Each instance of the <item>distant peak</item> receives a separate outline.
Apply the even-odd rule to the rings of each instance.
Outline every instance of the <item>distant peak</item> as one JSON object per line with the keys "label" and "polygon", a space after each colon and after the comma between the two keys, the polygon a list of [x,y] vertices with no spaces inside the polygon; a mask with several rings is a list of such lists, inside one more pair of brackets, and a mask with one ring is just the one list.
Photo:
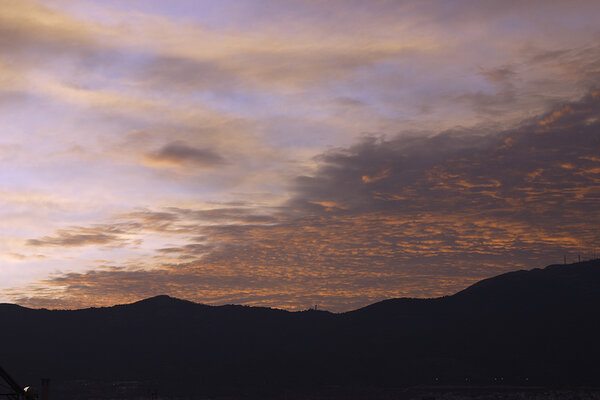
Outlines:
{"label": "distant peak", "polygon": [[168,295],[156,295],[158,296],[151,297],[145,300],[148,301],[168,301],[179,300],[179,299],[172,297]]}
{"label": "distant peak", "polygon": [[193,302],[172,297],[168,295],[159,295],[145,299],[132,303],[133,304],[155,304],[159,305],[166,304],[191,303]]}
{"label": "distant peak", "polygon": [[24,307],[17,304],[7,303],[0,303],[0,307],[6,308],[9,309],[29,309],[26,307]]}

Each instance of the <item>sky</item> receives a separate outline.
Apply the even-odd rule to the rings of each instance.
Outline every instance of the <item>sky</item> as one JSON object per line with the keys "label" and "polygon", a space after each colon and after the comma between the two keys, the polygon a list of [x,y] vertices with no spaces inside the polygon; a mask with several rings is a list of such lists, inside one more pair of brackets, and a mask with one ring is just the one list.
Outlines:
{"label": "sky", "polygon": [[522,1],[184,0],[1,0],[0,5],[0,301],[31,307],[78,308],[126,303],[161,294],[213,305],[232,303],[300,310],[315,306],[339,313],[388,298],[448,296],[482,279],[515,270],[593,257],[600,249],[600,1]]}

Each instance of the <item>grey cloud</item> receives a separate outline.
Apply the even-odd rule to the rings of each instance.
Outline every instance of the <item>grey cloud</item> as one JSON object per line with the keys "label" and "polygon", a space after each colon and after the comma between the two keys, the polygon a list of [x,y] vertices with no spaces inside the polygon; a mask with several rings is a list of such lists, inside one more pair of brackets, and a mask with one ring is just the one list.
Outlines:
{"label": "grey cloud", "polygon": [[[360,214],[378,212],[392,213],[400,218],[411,218],[429,211],[450,215],[472,214],[473,221],[489,218],[501,224],[511,224],[518,221],[535,227],[545,239],[554,238],[558,243],[560,235],[571,236],[583,247],[590,246],[599,239],[591,225],[599,222],[595,210],[600,199],[600,161],[597,150],[600,146],[600,92],[593,91],[580,101],[564,104],[544,115],[525,123],[517,128],[483,136],[474,132],[446,133],[426,138],[397,138],[388,140],[366,139],[361,143],[346,150],[328,153],[321,158],[322,165],[314,176],[299,178],[295,184],[296,195],[289,205],[303,208],[315,213]],[[326,207],[334,204],[338,207]]]}
{"label": "grey cloud", "polygon": [[[57,230],[54,235],[27,240],[27,245],[41,247],[45,246],[64,247],[71,247],[93,245],[104,245],[125,246],[136,242],[124,238],[125,235],[136,235],[145,232],[156,232],[174,235],[195,235],[190,240],[205,240],[197,235],[203,235],[209,229],[206,224],[235,224],[235,226],[258,226],[277,223],[282,217],[278,216],[279,209],[267,210],[261,212],[256,209],[223,207],[204,210],[195,210],[172,207],[161,211],[155,211],[144,209],[118,215],[113,223]],[[190,257],[201,255],[213,247],[209,244],[192,243],[183,246],[157,249],[158,253],[166,254],[177,253],[185,254]]]}
{"label": "grey cloud", "polygon": [[192,91],[200,89],[231,89],[240,83],[238,72],[229,68],[218,61],[208,60],[202,61],[180,57],[168,56],[157,56],[146,61],[142,67],[136,73],[140,79],[147,84],[159,87],[166,87],[170,90],[176,89],[182,91]]}
{"label": "grey cloud", "polygon": [[112,224],[95,225],[88,227],[74,227],[67,229],[57,230],[53,236],[46,236],[39,238],[27,240],[27,244],[31,246],[42,247],[46,246],[59,247],[73,247],[93,245],[108,245],[120,247],[127,245],[130,242],[122,236],[125,234],[138,232],[141,228],[141,224],[130,221]]}
{"label": "grey cloud", "polygon": [[179,259],[196,259],[214,249],[214,246],[200,243],[193,243],[178,247],[170,247],[157,249],[156,251],[161,254],[168,255],[177,255]]}
{"label": "grey cloud", "polygon": [[339,105],[346,107],[360,107],[365,105],[365,103],[357,99],[350,97],[339,97],[335,99],[335,102]]}
{"label": "grey cloud", "polygon": [[[578,84],[585,88],[597,85],[600,78],[600,71],[597,69],[600,62],[600,46],[593,41],[592,44],[582,43],[579,47],[558,49],[542,49],[525,47],[523,50],[525,57],[525,65],[539,70],[542,63],[546,70],[551,69],[555,71],[557,79],[568,78],[578,76]],[[549,87],[560,82],[543,82],[542,84]]]}
{"label": "grey cloud", "polygon": [[476,112],[492,116],[499,113],[510,111],[515,107],[515,104],[518,97],[518,93],[510,83],[503,83],[496,93],[488,93],[480,91],[465,93],[458,96],[454,97],[454,101],[464,102],[470,105],[472,109]]}
{"label": "grey cloud", "polygon": [[208,59],[196,59],[177,56],[161,55],[149,56],[132,75],[132,79],[137,80],[142,84],[158,88],[167,88],[183,92],[206,90],[226,95],[230,92],[237,92],[254,88],[266,88],[277,86],[313,85],[331,79],[337,80],[345,77],[361,68],[371,66],[380,62],[389,60],[410,52],[418,52],[416,46],[408,45],[404,48],[400,46],[394,49],[378,49],[365,46],[348,47],[344,49],[326,43],[323,48],[316,46],[297,48],[291,42],[288,49],[270,49],[257,41],[254,48],[243,49],[230,55]]}
{"label": "grey cloud", "polygon": [[277,216],[272,214],[274,210],[268,210],[270,213],[261,214],[260,211],[254,208],[239,208],[221,207],[207,210],[191,211],[180,210],[182,213],[189,218],[193,218],[199,221],[225,222],[250,223],[254,224],[267,223],[273,223],[278,221]]}
{"label": "grey cloud", "polygon": [[[216,202],[214,208],[199,210],[174,207],[169,207],[162,211],[142,210],[124,214],[119,216],[119,220],[128,220],[134,223],[139,224],[145,229],[163,231],[176,230],[191,223],[198,224],[219,222],[224,223],[273,223],[277,221],[277,209],[270,207],[262,211],[259,208],[247,203],[233,203],[232,205],[238,205],[238,207],[231,207],[230,204],[223,205]],[[247,207],[239,207],[243,205]]]}
{"label": "grey cloud", "polygon": [[146,154],[145,158],[152,164],[164,164],[176,166],[190,166],[202,168],[213,168],[225,164],[226,160],[219,154],[213,150],[208,148],[197,148],[190,146],[184,142],[176,141],[166,145],[157,151]]}
{"label": "grey cloud", "polygon": [[103,245],[118,242],[119,240],[118,236],[99,233],[91,234],[72,234],[68,232],[61,231],[55,236],[46,236],[39,239],[31,239],[27,241],[27,244],[31,246],[55,246],[66,247],[92,245]]}
{"label": "grey cloud", "polygon": [[315,175],[298,177],[293,186],[298,195],[289,203],[293,206],[315,208],[314,204],[321,202],[333,202],[355,209],[383,206],[387,202],[379,202],[373,198],[373,193],[389,191],[398,192],[410,187],[423,177],[425,172],[437,164],[442,163],[453,156],[461,156],[485,147],[497,139],[466,130],[462,131],[456,130],[442,133],[428,138],[421,136],[403,136],[390,140],[370,136],[350,148],[331,151],[319,157],[321,166]]}
{"label": "grey cloud", "polygon": [[493,82],[496,83],[505,81],[517,75],[513,68],[507,66],[504,67],[497,68],[491,69],[481,69],[480,74],[488,79]]}
{"label": "grey cloud", "polygon": [[165,211],[139,210],[117,216],[119,221],[128,221],[127,223],[135,230],[142,230],[160,232],[180,231],[181,227],[176,224],[180,220],[180,216],[177,212]]}
{"label": "grey cloud", "polygon": [[554,61],[570,54],[573,50],[563,49],[558,50],[542,50],[534,51],[533,54],[529,55],[529,63],[542,63],[550,61]]}

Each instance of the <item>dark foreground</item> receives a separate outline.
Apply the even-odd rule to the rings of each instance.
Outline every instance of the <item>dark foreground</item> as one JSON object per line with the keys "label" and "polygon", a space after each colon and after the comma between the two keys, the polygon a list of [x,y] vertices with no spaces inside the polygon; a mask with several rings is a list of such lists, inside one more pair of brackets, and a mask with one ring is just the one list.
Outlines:
{"label": "dark foreground", "polygon": [[448,386],[426,385],[404,388],[390,388],[326,386],[311,390],[298,390],[237,392],[223,393],[210,395],[191,394],[185,395],[163,394],[151,391],[144,394],[139,392],[139,387],[135,390],[131,383],[115,383],[112,388],[105,387],[105,392],[94,393],[86,389],[85,385],[80,386],[81,382],[74,382],[72,388],[79,388],[87,394],[78,398],[95,399],[104,399],[175,400],[200,399],[205,400],[352,400],[494,400],[498,399],[513,400],[600,400],[600,388],[550,388],[530,386],[504,386],[494,385],[472,386]]}
{"label": "dark foreground", "polygon": [[36,385],[43,376],[52,379],[50,399],[128,399],[141,398],[301,399],[566,398],[598,398],[598,390],[571,388],[600,387],[600,260],[568,265],[556,265],[530,271],[518,271],[482,281],[455,295],[436,299],[394,299],[342,314],[314,310],[295,313],[272,309],[237,306],[213,307],[161,296],[126,305],[71,311],[34,310],[6,304],[0,305],[0,344],[0,362],[20,383]]}

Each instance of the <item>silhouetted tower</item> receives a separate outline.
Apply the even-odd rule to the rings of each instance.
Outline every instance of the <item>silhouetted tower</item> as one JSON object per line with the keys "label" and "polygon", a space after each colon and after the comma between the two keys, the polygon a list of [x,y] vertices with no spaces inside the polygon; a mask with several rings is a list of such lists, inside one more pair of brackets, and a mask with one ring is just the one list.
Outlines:
{"label": "silhouetted tower", "polygon": [[41,395],[40,400],[48,400],[49,398],[49,391],[50,379],[46,378],[43,378],[41,381]]}

